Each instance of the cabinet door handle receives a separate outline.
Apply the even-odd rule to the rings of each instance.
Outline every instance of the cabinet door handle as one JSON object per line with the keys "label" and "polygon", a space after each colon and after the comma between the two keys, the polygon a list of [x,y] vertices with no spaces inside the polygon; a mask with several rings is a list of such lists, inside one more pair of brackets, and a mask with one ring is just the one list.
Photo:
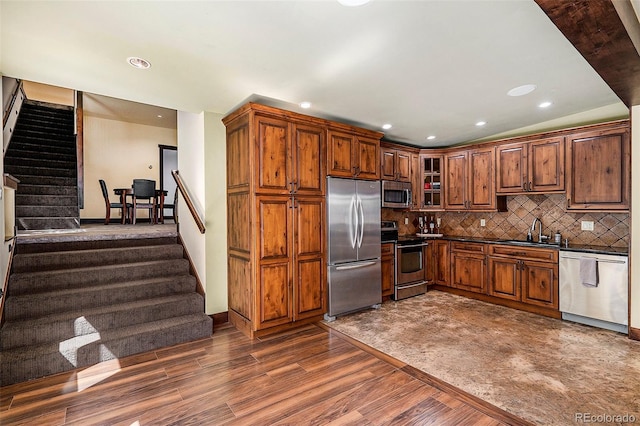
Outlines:
{"label": "cabinet door handle", "polygon": [[523,190],[526,191],[527,191],[527,184],[525,181],[522,186]]}
{"label": "cabinet door handle", "polygon": [[568,198],[567,203],[568,208],[571,204],[571,198]]}
{"label": "cabinet door handle", "polygon": [[528,189],[528,191],[532,191],[532,182],[529,182]]}

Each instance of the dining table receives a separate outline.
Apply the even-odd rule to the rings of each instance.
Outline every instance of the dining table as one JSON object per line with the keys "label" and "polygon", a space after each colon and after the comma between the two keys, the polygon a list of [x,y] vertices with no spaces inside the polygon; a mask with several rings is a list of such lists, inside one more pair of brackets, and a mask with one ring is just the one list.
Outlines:
{"label": "dining table", "polygon": [[[150,218],[151,223],[154,224],[160,223],[164,224],[164,201],[167,194],[166,190],[155,189],[155,198],[154,202],[158,210],[159,208],[159,213],[156,213],[153,218]],[[134,192],[133,187],[127,187],[125,188],[113,188],[114,194],[120,197],[120,201],[123,206],[127,206],[127,197],[134,197]],[[122,223],[131,222],[131,219],[127,213],[123,215]]]}

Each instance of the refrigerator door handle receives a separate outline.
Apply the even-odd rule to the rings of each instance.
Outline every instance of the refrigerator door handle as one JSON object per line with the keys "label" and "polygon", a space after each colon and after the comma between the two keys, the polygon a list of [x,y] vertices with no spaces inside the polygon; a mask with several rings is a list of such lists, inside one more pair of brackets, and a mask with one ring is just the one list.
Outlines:
{"label": "refrigerator door handle", "polygon": [[369,261],[365,262],[360,262],[356,264],[350,265],[340,266],[336,267],[336,270],[349,270],[361,268],[369,266],[376,264],[376,261]]}
{"label": "refrigerator door handle", "polygon": [[359,249],[361,247],[364,235],[364,211],[361,198],[357,195],[357,211],[359,215],[358,246]]}

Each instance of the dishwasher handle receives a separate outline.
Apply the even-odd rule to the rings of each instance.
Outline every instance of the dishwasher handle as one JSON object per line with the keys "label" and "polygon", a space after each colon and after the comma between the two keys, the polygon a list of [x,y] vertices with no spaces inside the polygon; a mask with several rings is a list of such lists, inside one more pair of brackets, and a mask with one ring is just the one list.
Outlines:
{"label": "dishwasher handle", "polygon": [[[625,264],[628,262],[626,261],[620,261],[607,259],[597,258],[593,258],[598,262],[616,264]],[[580,260],[583,258],[577,257],[565,256],[561,256],[560,260],[567,259],[576,260]]]}

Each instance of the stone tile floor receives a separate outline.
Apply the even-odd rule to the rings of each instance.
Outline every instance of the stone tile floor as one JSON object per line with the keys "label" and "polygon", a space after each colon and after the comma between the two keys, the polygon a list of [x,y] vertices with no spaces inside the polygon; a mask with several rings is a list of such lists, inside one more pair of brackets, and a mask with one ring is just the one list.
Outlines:
{"label": "stone tile floor", "polygon": [[358,340],[522,418],[543,425],[565,425],[578,423],[578,416],[629,415],[640,423],[640,342],[628,339],[626,335],[569,322],[545,317],[437,291],[431,291],[426,294],[397,302],[385,302],[379,310],[369,310],[342,317],[327,325]]}

